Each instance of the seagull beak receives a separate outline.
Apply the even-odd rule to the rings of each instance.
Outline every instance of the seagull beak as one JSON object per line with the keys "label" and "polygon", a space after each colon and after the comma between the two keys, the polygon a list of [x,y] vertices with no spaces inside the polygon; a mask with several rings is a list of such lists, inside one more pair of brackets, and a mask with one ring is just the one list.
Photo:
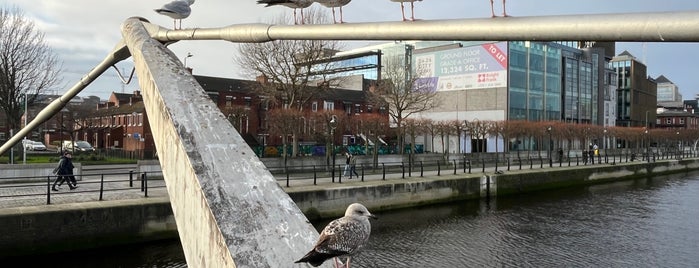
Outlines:
{"label": "seagull beak", "polygon": [[373,214],[370,214],[367,216],[376,220],[378,220],[378,217],[377,216]]}

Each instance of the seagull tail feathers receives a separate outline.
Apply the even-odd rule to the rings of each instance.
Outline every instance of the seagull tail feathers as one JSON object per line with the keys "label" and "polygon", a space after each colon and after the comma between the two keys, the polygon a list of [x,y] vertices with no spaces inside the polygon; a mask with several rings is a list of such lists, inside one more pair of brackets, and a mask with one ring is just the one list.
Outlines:
{"label": "seagull tail feathers", "polygon": [[337,254],[320,253],[315,251],[310,251],[310,252],[300,259],[294,262],[297,263],[306,262],[310,264],[311,266],[316,267],[320,266],[322,263],[328,259],[338,256]]}

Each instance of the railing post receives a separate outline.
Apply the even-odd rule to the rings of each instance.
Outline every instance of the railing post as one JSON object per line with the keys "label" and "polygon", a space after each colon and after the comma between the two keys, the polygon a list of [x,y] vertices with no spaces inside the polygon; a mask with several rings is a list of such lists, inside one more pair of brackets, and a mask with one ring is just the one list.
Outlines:
{"label": "railing post", "polygon": [[423,161],[420,161],[420,177],[423,177],[424,173],[424,166]]}
{"label": "railing post", "polygon": [[147,172],[145,172],[143,173],[144,183],[144,196],[147,197],[148,197],[148,183]]}
{"label": "railing post", "polygon": [[101,177],[99,195],[99,201],[102,201],[103,200],[104,184],[104,174],[102,174]]}
{"label": "railing post", "polygon": [[364,173],[365,169],[364,164],[361,164],[361,181],[364,182]]}
{"label": "railing post", "polygon": [[50,200],[51,194],[51,187],[52,189],[51,182],[51,175],[48,175],[47,178],[47,200],[46,204],[49,205],[51,204]]}
{"label": "railing post", "polygon": [[541,156],[539,156],[540,166],[540,168],[543,168],[543,160]]}
{"label": "railing post", "polygon": [[438,174],[436,175],[441,176],[441,165],[439,159],[437,162],[438,170]]}
{"label": "railing post", "polygon": [[288,168],[285,173],[286,173],[286,187],[290,187],[290,178],[288,170]]}
{"label": "railing post", "polygon": [[133,187],[133,170],[129,170],[129,187]]}
{"label": "railing post", "polygon": [[533,161],[531,156],[527,157],[529,158],[530,168],[531,169],[533,169]]}
{"label": "railing post", "polygon": [[382,165],[382,180],[386,180],[386,172],[385,163],[381,163]]}
{"label": "railing post", "polygon": [[140,178],[141,182],[141,192],[144,192],[145,190],[145,173],[146,172],[142,173],[140,177],[142,178]]}
{"label": "railing post", "polygon": [[401,162],[402,176],[403,179],[405,179],[405,166],[403,162]]}
{"label": "railing post", "polygon": [[409,160],[408,165],[408,177],[412,177],[412,162],[413,161]]}
{"label": "railing post", "polygon": [[511,163],[511,159],[509,156],[507,159],[507,171],[510,171]]}
{"label": "railing post", "polygon": [[338,183],[342,183],[342,174],[343,172],[342,165],[338,165],[339,174],[338,175]]}
{"label": "railing post", "polygon": [[473,161],[469,160],[468,165],[468,173],[471,174],[472,172],[471,173],[472,166],[472,162]]}
{"label": "railing post", "polygon": [[457,173],[457,164],[456,159],[453,160],[454,164],[454,169],[453,174],[456,175]]}
{"label": "railing post", "polygon": [[317,176],[316,167],[317,166],[313,165],[313,184],[316,185],[317,185]]}
{"label": "railing post", "polygon": [[463,158],[463,173],[464,173],[468,172],[465,170],[467,169],[466,164],[466,162],[467,160],[465,155]]}

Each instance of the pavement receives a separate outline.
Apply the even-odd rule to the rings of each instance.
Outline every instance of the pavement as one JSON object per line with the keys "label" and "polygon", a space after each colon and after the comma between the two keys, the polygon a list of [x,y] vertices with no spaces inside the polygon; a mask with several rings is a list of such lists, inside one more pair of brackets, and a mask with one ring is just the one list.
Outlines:
{"label": "pavement", "polygon": [[[154,197],[168,197],[163,178],[154,178],[148,179],[147,197],[146,192],[141,190],[141,182],[139,176],[133,176],[133,182],[129,182],[129,175],[128,171],[134,169],[128,166],[116,167],[94,166],[83,169],[83,175],[78,182],[79,188],[71,191],[65,183],[59,191],[51,191],[50,184],[46,180],[42,181],[17,183],[0,183],[0,209],[48,205],[52,206],[80,202],[87,202],[105,200],[135,199]],[[396,180],[417,179],[421,178],[420,166],[413,167],[413,171],[403,173],[400,166],[387,167],[384,177],[382,166],[375,170],[365,168],[363,177],[361,167],[356,168],[360,177],[339,176],[340,170],[336,171],[335,178],[331,178],[331,173],[324,170],[315,173],[309,172],[290,174],[287,179],[286,174],[274,174],[275,179],[286,192],[333,187],[345,187],[357,184],[368,183],[386,183]],[[519,165],[511,165],[509,171],[506,166],[499,166],[497,170],[503,172],[527,172],[531,170],[544,169],[563,169],[584,165],[581,163],[571,162],[569,167],[565,161],[560,168],[558,163],[553,163],[553,167],[549,167],[548,162],[543,163],[543,168],[537,158],[530,167],[528,160],[524,162],[520,170]],[[425,167],[421,177],[434,178],[438,176],[454,176],[454,165],[442,166],[439,171],[434,167]],[[471,169],[471,176],[479,176],[484,173],[492,174],[496,172],[495,166],[488,166],[484,169],[480,164],[474,163]],[[463,166],[459,165],[456,170],[456,176],[468,175],[468,168],[465,173]],[[633,164],[625,162],[620,162],[617,158],[616,165]],[[611,158],[608,163],[595,165],[608,165],[612,162]]]}

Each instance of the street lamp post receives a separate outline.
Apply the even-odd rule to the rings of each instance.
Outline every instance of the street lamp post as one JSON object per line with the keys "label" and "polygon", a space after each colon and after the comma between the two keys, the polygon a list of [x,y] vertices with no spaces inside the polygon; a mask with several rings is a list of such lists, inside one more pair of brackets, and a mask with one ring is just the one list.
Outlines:
{"label": "street lamp post", "polygon": [[645,129],[644,131],[644,135],[645,135],[648,141],[646,145],[646,153],[645,155],[647,162],[650,162],[650,141],[648,129]]}
{"label": "street lamp post", "polygon": [[334,114],[329,122],[330,128],[330,134],[332,159],[331,176],[333,182],[334,182],[335,176],[335,164],[336,158],[335,153],[334,136],[334,132],[337,125],[336,115],[335,117]]}
{"label": "street lamp post", "polygon": [[[608,161],[607,156],[606,150],[607,146],[607,130],[605,127],[603,130],[603,145],[602,149],[604,150],[605,158],[605,164]],[[601,156],[601,153],[600,154]]]}
{"label": "street lamp post", "polygon": [[546,129],[547,132],[549,137],[548,151],[549,165],[551,168],[552,166],[552,158],[551,154],[552,152],[551,148],[552,146],[552,126],[548,126]]}

